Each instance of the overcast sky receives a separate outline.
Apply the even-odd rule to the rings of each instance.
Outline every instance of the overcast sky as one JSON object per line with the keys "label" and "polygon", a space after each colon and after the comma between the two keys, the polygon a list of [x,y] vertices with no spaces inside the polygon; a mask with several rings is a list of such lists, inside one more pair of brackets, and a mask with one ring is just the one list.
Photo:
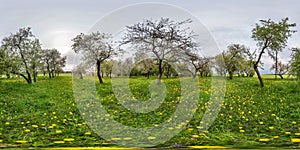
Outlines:
{"label": "overcast sky", "polygon": [[[229,44],[238,43],[248,45],[252,50],[256,49],[255,43],[251,38],[251,31],[255,24],[258,20],[271,18],[273,20],[277,21],[285,17],[289,17],[291,22],[295,22],[299,26],[295,29],[300,30],[300,1],[298,0],[209,0],[167,0],[163,1],[159,0],[153,0],[149,1],[143,0],[46,0],[0,0],[0,16],[1,20],[0,29],[0,38],[7,36],[11,33],[15,33],[19,28],[28,26],[32,27],[33,32],[41,41],[44,48],[56,48],[64,54],[71,50],[72,41],[70,40],[80,33],[86,33],[102,18],[106,15],[113,12],[119,8],[138,3],[147,2],[158,2],[177,6],[187,11],[199,20],[210,33],[215,40],[221,50],[225,50]],[[298,31],[289,41],[289,47],[300,47],[300,34]],[[289,53],[286,51],[281,54],[280,58],[284,61],[288,61]],[[135,9],[134,13],[139,12],[139,14],[148,13],[149,18],[153,18],[149,12],[144,12],[143,9],[139,10]],[[265,60],[265,68],[269,70],[272,60]],[[153,8],[153,12],[163,8]]]}

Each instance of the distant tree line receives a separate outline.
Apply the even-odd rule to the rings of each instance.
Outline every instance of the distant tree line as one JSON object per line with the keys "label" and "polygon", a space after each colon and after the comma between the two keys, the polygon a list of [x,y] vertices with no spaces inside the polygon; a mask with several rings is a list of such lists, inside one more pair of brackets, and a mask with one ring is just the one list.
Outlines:
{"label": "distant tree line", "polygon": [[37,77],[39,73],[48,74],[50,78],[57,76],[63,71],[62,69],[65,65],[66,61],[66,57],[62,57],[60,52],[55,49],[42,49],[42,45],[40,42],[40,40],[33,35],[30,27],[20,28],[16,33],[3,38],[0,49],[0,75],[6,75],[7,79],[11,77],[11,75],[15,75],[20,76],[25,79],[28,84],[30,84],[33,82],[37,82]]}

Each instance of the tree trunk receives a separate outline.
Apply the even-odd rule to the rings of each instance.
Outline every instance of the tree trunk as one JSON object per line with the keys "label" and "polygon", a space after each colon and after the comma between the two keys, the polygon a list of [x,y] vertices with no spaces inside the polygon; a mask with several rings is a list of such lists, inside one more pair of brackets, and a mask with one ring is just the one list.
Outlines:
{"label": "tree trunk", "polygon": [[233,73],[230,72],[229,75],[229,79],[232,80],[233,78]]}
{"label": "tree trunk", "polygon": [[103,81],[100,74],[100,67],[101,63],[98,59],[97,61],[97,76],[100,83],[101,84],[103,84]]}
{"label": "tree trunk", "polygon": [[260,86],[263,87],[264,87],[264,84],[262,78],[258,69],[258,68],[257,64],[254,64],[254,69],[257,75],[260,82]]}
{"label": "tree trunk", "polygon": [[159,60],[158,69],[158,73],[157,84],[160,85],[161,83],[161,79],[163,71],[162,66],[162,60]]}
{"label": "tree trunk", "polygon": [[35,71],[34,70],[33,75],[34,82],[37,82],[37,72]]}
{"label": "tree trunk", "polygon": [[281,79],[284,79],[282,75],[283,74],[277,74],[279,75]]}
{"label": "tree trunk", "polygon": [[276,50],[275,55],[275,79],[277,79],[278,69],[278,55],[277,57],[278,53]]}
{"label": "tree trunk", "polygon": [[83,79],[83,75],[81,71],[80,73],[79,71],[80,79]]}

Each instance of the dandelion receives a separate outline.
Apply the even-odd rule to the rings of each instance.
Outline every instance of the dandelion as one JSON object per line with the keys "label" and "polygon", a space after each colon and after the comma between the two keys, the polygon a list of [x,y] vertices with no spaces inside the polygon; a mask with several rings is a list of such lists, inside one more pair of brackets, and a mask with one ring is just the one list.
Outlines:
{"label": "dandelion", "polygon": [[293,121],[292,124],[297,124],[297,122]]}
{"label": "dandelion", "polygon": [[160,126],[158,124],[154,124],[155,128],[156,127]]}
{"label": "dandelion", "polygon": [[19,140],[15,142],[17,143],[24,144],[28,142],[29,141],[23,140]]}
{"label": "dandelion", "polygon": [[194,135],[191,137],[197,138],[200,136],[198,135]]}
{"label": "dandelion", "polygon": [[54,126],[50,126],[47,128],[52,129],[54,128]]}
{"label": "dandelion", "polygon": [[272,126],[270,126],[269,129],[272,130],[275,128]]}
{"label": "dandelion", "polygon": [[56,134],[59,134],[63,132],[60,130],[56,130]]}
{"label": "dandelion", "polygon": [[270,141],[270,139],[264,138],[258,140],[261,142],[266,142]]}
{"label": "dandelion", "polygon": [[157,138],[155,137],[150,137],[152,136],[148,137],[148,140],[153,140]]}
{"label": "dandelion", "polygon": [[73,112],[69,112],[70,115],[73,115]]}
{"label": "dandelion", "polygon": [[244,133],[246,131],[244,130],[240,130],[240,133]]}
{"label": "dandelion", "polygon": [[276,115],[275,114],[271,114],[271,116],[275,117]]}
{"label": "dandelion", "polygon": [[72,138],[65,138],[64,141],[69,142],[71,142],[75,140]]}
{"label": "dandelion", "polygon": [[121,140],[121,138],[111,138],[111,140],[116,141]]}
{"label": "dandelion", "polygon": [[193,128],[188,128],[189,131],[193,131]]}
{"label": "dandelion", "polygon": [[244,127],[239,127],[239,129],[242,129]]}
{"label": "dandelion", "polygon": [[52,143],[59,144],[64,144],[66,142],[64,141],[55,141]]}
{"label": "dandelion", "polygon": [[41,126],[45,126],[47,124],[41,124]]}
{"label": "dandelion", "polygon": [[275,136],[272,138],[278,139],[279,137],[280,136]]}
{"label": "dandelion", "polygon": [[23,125],[25,123],[23,122],[19,123]]}
{"label": "dandelion", "polygon": [[32,125],[33,128],[38,128],[38,125]]}
{"label": "dandelion", "polygon": [[4,124],[9,125],[10,125],[10,122],[7,122]]}
{"label": "dandelion", "polygon": [[85,132],[85,135],[91,135],[91,132]]}
{"label": "dandelion", "polygon": [[123,140],[132,140],[132,138],[128,137],[127,138],[123,138]]}
{"label": "dandelion", "polygon": [[300,136],[300,133],[295,133],[296,136]]}
{"label": "dandelion", "polygon": [[172,130],[175,128],[170,127],[167,129]]}
{"label": "dandelion", "polygon": [[285,134],[290,135],[292,133],[290,132],[285,132]]}
{"label": "dandelion", "polygon": [[300,139],[298,138],[293,138],[292,137],[291,142],[296,143],[300,143]]}
{"label": "dandelion", "polygon": [[27,132],[27,133],[31,131],[28,129],[26,129],[25,132]]}
{"label": "dandelion", "polygon": [[53,115],[57,114],[55,113],[57,112],[52,112]]}
{"label": "dandelion", "polygon": [[258,123],[261,125],[263,125],[265,123],[261,121],[261,122]]}
{"label": "dandelion", "polygon": [[2,143],[4,141],[0,139],[0,143]]}

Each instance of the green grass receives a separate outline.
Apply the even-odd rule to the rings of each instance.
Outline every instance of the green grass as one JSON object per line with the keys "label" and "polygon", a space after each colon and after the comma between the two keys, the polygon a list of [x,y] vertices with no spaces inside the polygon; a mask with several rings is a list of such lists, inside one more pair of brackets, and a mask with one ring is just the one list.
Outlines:
{"label": "green grass", "polygon": [[[225,100],[219,113],[217,118],[209,129],[203,132],[199,132],[201,119],[204,113],[207,108],[211,90],[211,78],[200,78],[199,82],[200,100],[198,104],[197,109],[192,119],[186,123],[186,127],[177,135],[165,143],[159,145],[159,147],[165,147],[177,145],[189,146],[194,145],[217,145],[235,147],[299,147],[299,143],[291,142],[291,139],[300,138],[300,89],[299,82],[292,79],[279,79],[275,80],[267,74],[264,78],[266,88],[260,88],[257,78],[239,78],[237,77],[232,80],[227,80]],[[10,79],[0,79],[0,147],[11,147],[15,146],[28,147],[54,147],[77,146],[113,146],[114,140],[106,141],[93,132],[81,116],[74,99],[72,83],[72,77],[69,75],[63,75],[50,80],[46,77],[39,77],[39,82],[28,86],[23,80],[18,78]],[[99,100],[113,119],[125,125],[137,128],[144,128],[156,126],[165,121],[173,114],[179,101],[180,94],[181,90],[178,78],[162,79],[167,88],[166,97],[160,107],[153,111],[146,113],[135,113],[122,107],[112,90],[112,86],[109,79],[105,78],[103,85],[96,84]],[[149,80],[142,77],[134,77],[130,79],[130,88],[135,98],[144,101],[151,97],[148,87],[154,79]],[[95,79],[85,79],[83,81],[90,81]]]}

